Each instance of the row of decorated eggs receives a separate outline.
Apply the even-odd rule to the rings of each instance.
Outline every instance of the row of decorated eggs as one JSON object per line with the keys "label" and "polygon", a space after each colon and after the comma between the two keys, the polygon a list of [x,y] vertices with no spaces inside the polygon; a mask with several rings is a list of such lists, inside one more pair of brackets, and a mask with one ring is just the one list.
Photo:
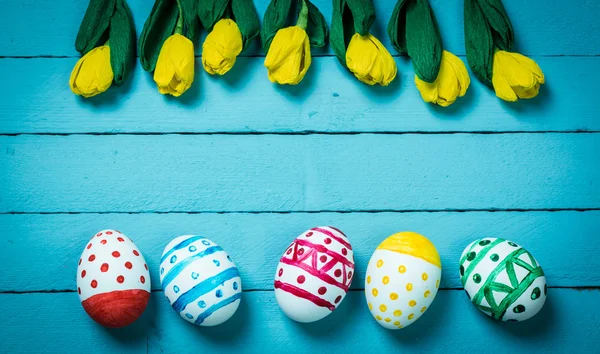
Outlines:
{"label": "row of decorated eggs", "polygon": [[[276,300],[284,313],[293,320],[300,322],[314,322],[326,317],[340,305],[350,288],[355,272],[353,252],[349,239],[340,229],[329,226],[311,228],[298,236],[284,252],[277,266],[274,283]],[[242,285],[238,269],[226,251],[214,242],[202,236],[187,235],[175,238],[165,248],[160,261],[160,279],[164,294],[174,310],[186,321],[203,326],[213,326],[226,322],[236,311],[241,301]],[[376,322],[388,329],[403,328],[413,323],[423,315],[435,299],[440,284],[442,272],[440,257],[433,243],[423,236],[413,232],[401,232],[386,238],[373,253],[366,271],[365,294],[368,307]],[[546,296],[546,281],[541,266],[530,253],[513,242],[497,238],[483,238],[470,243],[461,255],[459,272],[462,284],[473,304],[488,316],[506,321],[523,321],[535,315],[543,306]],[[141,252],[130,239],[117,230],[105,230],[95,234],[85,248],[79,262],[77,278],[78,293],[84,309],[95,320],[106,327],[123,327],[133,322],[142,314],[149,300],[151,288],[148,267]]]}

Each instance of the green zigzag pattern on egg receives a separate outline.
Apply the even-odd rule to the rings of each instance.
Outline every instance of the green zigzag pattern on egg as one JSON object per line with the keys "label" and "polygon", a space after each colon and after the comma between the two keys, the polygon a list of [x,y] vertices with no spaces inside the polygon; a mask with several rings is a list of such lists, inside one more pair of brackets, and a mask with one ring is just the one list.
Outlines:
{"label": "green zigzag pattern on egg", "polygon": [[[481,239],[475,241],[468,246],[461,257],[460,266],[461,281],[473,304],[483,312],[496,319],[502,320],[508,310],[530,287],[537,278],[545,276],[542,268],[531,254],[526,250],[513,242],[502,239]],[[534,300],[546,295],[545,280],[543,291],[537,287],[533,289],[530,298]],[[496,267],[490,272],[484,272],[481,266],[482,262],[492,261]],[[527,311],[524,305],[517,305],[512,310],[517,314]]]}

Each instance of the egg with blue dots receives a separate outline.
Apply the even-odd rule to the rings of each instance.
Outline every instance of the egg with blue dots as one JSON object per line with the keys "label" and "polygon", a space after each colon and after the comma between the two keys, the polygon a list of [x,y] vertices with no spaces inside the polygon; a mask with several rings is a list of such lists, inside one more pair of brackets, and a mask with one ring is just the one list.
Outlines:
{"label": "egg with blue dots", "polygon": [[470,243],[464,250],[460,258],[459,275],[465,290],[472,303],[482,312],[495,319],[510,322],[517,322],[526,320],[537,314],[542,308],[546,300],[547,289],[546,278],[541,266],[531,253],[516,243],[511,241],[499,238],[481,238]]}
{"label": "egg with blue dots", "polygon": [[193,324],[201,326],[213,326],[221,324],[233,316],[240,304],[242,292],[242,284],[238,268],[225,250],[214,242],[202,236],[192,235],[186,235],[175,238],[165,248],[161,258],[160,269],[160,279],[164,294],[174,310],[184,319]]}
{"label": "egg with blue dots", "polygon": [[376,249],[371,257],[367,268],[365,284],[365,294],[369,310],[377,323],[387,329],[401,329],[414,323],[429,309],[437,294],[441,279],[442,271],[440,257],[433,243],[424,236],[414,232],[401,232],[392,235],[385,239]]}

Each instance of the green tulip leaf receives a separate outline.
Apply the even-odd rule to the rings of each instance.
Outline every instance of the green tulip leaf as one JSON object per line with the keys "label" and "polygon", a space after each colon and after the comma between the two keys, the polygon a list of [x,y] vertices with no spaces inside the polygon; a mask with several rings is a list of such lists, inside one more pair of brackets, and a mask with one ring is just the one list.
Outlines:
{"label": "green tulip leaf", "polygon": [[110,56],[111,66],[114,76],[114,81],[117,86],[121,86],[126,79],[132,67],[135,60],[135,30],[131,13],[128,6],[124,0],[117,0],[117,5],[114,13],[111,19],[109,35],[110,45]]}
{"label": "green tulip leaf", "polygon": [[271,0],[264,15],[262,27],[260,33],[264,52],[267,53],[273,39],[278,31],[285,26],[292,6],[292,0]]}
{"label": "green tulip leaf", "polygon": [[479,5],[491,29],[494,40],[495,46],[502,50],[508,51],[512,48],[514,40],[514,34],[512,25],[503,5],[500,0],[478,0]]}
{"label": "green tulip leaf", "polygon": [[84,55],[91,50],[99,45],[99,41],[106,32],[109,26],[115,8],[116,0],[90,0],[89,4],[79,29],[76,40],[75,45],[77,51]]}
{"label": "green tulip leaf", "polygon": [[[207,30],[212,31],[213,26],[221,19],[225,16],[226,11],[230,4],[230,0],[196,0],[197,4],[197,13],[200,20],[202,24]],[[192,0],[185,0],[188,1],[194,1]]]}
{"label": "green tulip leaf", "polygon": [[260,22],[257,12],[252,0],[231,0],[231,8],[233,16],[233,19],[236,23],[242,35],[243,47],[245,49],[252,39],[259,35],[261,29]]}
{"label": "green tulip leaf", "polygon": [[399,53],[403,55],[407,55],[408,51],[406,41],[406,3],[410,0],[399,0],[396,5],[394,9],[387,28],[388,35],[390,38],[392,45]]}
{"label": "green tulip leaf", "polygon": [[465,0],[464,7],[465,39],[466,53],[468,62],[474,74],[483,82],[488,86],[492,86],[492,75],[494,47],[494,43],[491,29],[481,9],[477,0]]}
{"label": "green tulip leaf", "polygon": [[308,24],[306,29],[311,45],[317,47],[322,47],[326,45],[328,34],[328,27],[325,19],[323,15],[317,7],[309,1],[305,0],[307,4],[308,10]]}
{"label": "green tulip leaf", "polygon": [[333,0],[333,8],[330,41],[332,48],[338,59],[344,65],[346,65],[346,49],[352,37],[356,33],[363,35],[368,35],[371,26],[375,19],[375,14],[373,4],[371,0]]}
{"label": "green tulip leaf", "polygon": [[178,19],[179,11],[176,1],[170,0],[156,0],[150,15],[146,21],[139,39],[139,51],[140,61],[144,70],[149,71],[153,71],[155,67],[160,51],[165,40],[173,34]]}
{"label": "green tulip leaf", "polygon": [[411,59],[416,75],[422,80],[426,82],[434,82],[438,75],[441,62],[443,49],[441,37],[435,16],[432,10],[428,0],[409,0],[406,5],[406,27],[405,32],[406,38],[407,52]]}
{"label": "green tulip leaf", "polygon": [[194,41],[198,33],[199,33],[200,25],[196,8],[207,1],[189,0],[179,0],[181,7],[185,27],[184,34],[186,37],[192,41]]}
{"label": "green tulip leaf", "polygon": [[372,0],[344,0],[352,13],[354,25],[355,32],[359,33],[360,35],[364,36],[368,34],[373,22],[375,21],[375,12]]}

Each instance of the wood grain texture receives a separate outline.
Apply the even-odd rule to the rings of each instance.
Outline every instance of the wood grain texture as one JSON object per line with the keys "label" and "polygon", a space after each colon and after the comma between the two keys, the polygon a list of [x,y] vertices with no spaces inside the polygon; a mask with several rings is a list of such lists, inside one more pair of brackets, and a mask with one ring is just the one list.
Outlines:
{"label": "wood grain texture", "polygon": [[429,310],[413,325],[398,331],[385,330],[374,322],[368,310],[362,292],[351,292],[335,312],[317,323],[302,325],[289,320],[278,308],[272,292],[245,292],[239,309],[232,319],[220,326],[209,328],[196,327],[184,321],[171,309],[162,293],[153,293],[146,313],[134,325],[118,330],[107,330],[95,324],[84,312],[75,293],[53,294],[0,295],[0,310],[3,314],[4,336],[13,340],[0,342],[0,352],[66,352],[196,353],[200,350],[209,353],[305,353],[311,351],[338,353],[415,351],[420,352],[455,352],[488,353],[490,345],[503,351],[546,352],[569,352],[576,348],[578,352],[591,353],[600,351],[597,333],[600,328],[600,317],[593,311],[600,299],[600,290],[582,291],[563,289],[549,289],[546,305],[536,317],[521,323],[505,323],[492,320],[474,308],[463,291],[440,291]]}
{"label": "wood grain texture", "polygon": [[0,136],[0,164],[5,172],[0,175],[0,183],[3,187],[0,212],[93,212],[306,211],[429,210],[600,208],[600,191],[596,183],[600,180],[600,133],[591,134],[407,135],[318,135],[296,136],[262,135],[171,135],[149,136],[122,135],[110,136]]}
{"label": "wood grain texture", "polygon": [[[528,54],[547,55],[599,55],[600,25],[597,20],[600,16],[600,5],[597,1],[581,0],[573,0],[568,2],[555,0],[530,0],[525,7],[521,0],[504,0],[504,4],[513,21],[517,40],[517,50]],[[75,38],[88,1],[69,0],[58,2],[47,0],[21,0],[19,1],[4,1],[2,5],[5,20],[0,22],[0,56],[78,55],[74,47]],[[462,0],[432,0],[431,3],[437,17],[446,49],[458,54],[464,54],[463,13]],[[396,1],[386,1],[375,1],[377,20],[372,28],[372,33],[379,37],[386,46],[392,49],[385,30]],[[129,0],[138,36],[152,7],[152,1]],[[322,11],[327,21],[331,21],[332,4],[331,0],[317,0],[313,2]],[[269,0],[256,0],[255,4],[260,17],[264,14]],[[253,46],[245,55],[261,54],[255,41]],[[316,54],[331,53],[330,49],[312,51]]]}
{"label": "wood grain texture", "polygon": [[[0,258],[12,267],[0,267],[0,292],[19,291],[76,290],[75,281],[77,262],[88,241],[97,231],[108,228],[116,228],[132,238],[143,254],[150,269],[153,289],[160,289],[158,270],[163,249],[173,238],[185,234],[201,234],[224,247],[239,267],[245,290],[271,290],[279,258],[295,237],[312,226],[333,225],[345,231],[352,243],[357,269],[352,289],[362,289],[367,265],[373,251],[382,240],[396,232],[410,229],[424,234],[434,243],[441,257],[443,267],[442,288],[461,288],[458,272],[458,261],[464,248],[477,237],[501,237],[520,243],[534,255],[543,267],[550,286],[600,286],[600,273],[591,270],[600,269],[600,259],[596,257],[597,249],[594,235],[600,230],[600,211],[582,212],[474,212],[406,213],[230,214],[90,214],[68,215],[0,215]],[[581,263],[582,258],[586,260],[586,267],[570,266]]]}
{"label": "wood grain texture", "polygon": [[231,73],[221,78],[210,77],[202,68],[198,58],[195,84],[180,100],[160,95],[150,75],[138,68],[124,87],[111,89],[104,94],[88,100],[73,95],[68,86],[68,78],[76,59],[0,59],[0,77],[10,78],[11,84],[0,86],[0,134],[26,133],[213,132],[276,132],[280,133],[314,131],[327,132],[406,132],[483,131],[487,132],[510,131],[566,131],[585,130],[600,131],[600,109],[596,102],[596,83],[600,81],[600,57],[536,57],[548,78],[538,99],[509,104],[498,99],[492,91],[474,79],[466,96],[450,107],[443,108],[423,102],[414,84],[414,72],[410,63],[397,57],[397,61],[401,75],[390,87],[371,87],[359,82],[332,57],[314,59],[309,73],[301,85],[296,87],[283,87],[272,84],[268,79],[262,58],[240,58]]}

